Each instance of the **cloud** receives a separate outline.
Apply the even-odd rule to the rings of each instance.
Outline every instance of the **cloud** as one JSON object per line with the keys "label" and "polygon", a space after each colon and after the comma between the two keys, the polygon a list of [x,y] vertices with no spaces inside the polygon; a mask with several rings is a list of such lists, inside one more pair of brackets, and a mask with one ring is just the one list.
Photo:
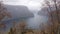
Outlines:
{"label": "cloud", "polygon": [[19,0],[2,0],[5,2],[17,2]]}
{"label": "cloud", "polygon": [[15,3],[27,3],[31,1],[42,2],[44,0],[2,0],[6,3],[10,2]]}
{"label": "cloud", "polygon": [[38,8],[42,6],[41,5],[43,1],[44,0],[4,0],[5,5],[6,4],[13,5],[24,5],[31,9],[31,8],[36,9],[40,9]]}

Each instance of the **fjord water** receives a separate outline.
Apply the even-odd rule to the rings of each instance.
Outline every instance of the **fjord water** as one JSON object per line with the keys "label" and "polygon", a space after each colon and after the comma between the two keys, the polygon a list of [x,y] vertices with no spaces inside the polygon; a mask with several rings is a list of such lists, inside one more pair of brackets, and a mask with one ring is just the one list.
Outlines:
{"label": "fjord water", "polygon": [[48,17],[47,16],[39,15],[38,16],[38,11],[31,11],[34,15],[34,17],[29,18],[31,17],[27,18],[23,18],[21,19],[17,18],[12,20],[8,20],[6,25],[8,26],[3,30],[8,31],[9,31],[12,26],[13,26],[12,22],[15,20],[17,22],[18,22],[23,19],[27,22],[27,26],[28,28],[37,29],[41,27],[39,27],[41,23],[46,23],[48,19]]}
{"label": "fjord water", "polygon": [[28,28],[29,27],[35,29],[41,28],[39,27],[41,23],[46,23],[48,19],[48,17],[47,16],[39,15],[38,16],[38,11],[32,11],[34,15],[34,17],[30,18],[27,19]]}

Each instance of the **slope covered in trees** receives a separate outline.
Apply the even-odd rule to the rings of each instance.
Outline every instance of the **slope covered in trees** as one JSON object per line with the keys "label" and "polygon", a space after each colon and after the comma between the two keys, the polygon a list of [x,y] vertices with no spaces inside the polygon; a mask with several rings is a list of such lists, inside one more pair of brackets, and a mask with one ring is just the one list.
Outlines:
{"label": "slope covered in trees", "polygon": [[[60,1],[58,0],[49,0],[51,1],[47,0],[46,0],[44,4],[46,6],[41,10],[43,11],[39,11],[38,14],[41,15],[41,14],[45,16],[48,16],[48,20],[47,24],[48,22],[47,27],[44,28],[47,28],[42,31],[46,31],[50,33],[48,34],[60,34]],[[48,26],[48,24],[49,24],[49,25]]]}

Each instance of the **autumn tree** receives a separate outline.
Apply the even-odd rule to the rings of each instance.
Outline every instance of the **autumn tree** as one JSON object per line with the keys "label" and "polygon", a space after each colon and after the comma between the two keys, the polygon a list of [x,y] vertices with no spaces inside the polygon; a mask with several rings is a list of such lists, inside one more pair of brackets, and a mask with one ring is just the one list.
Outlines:
{"label": "autumn tree", "polygon": [[[52,34],[53,31],[54,34],[58,34],[57,33],[59,29],[60,20],[59,15],[59,11],[60,7],[59,9],[58,6],[59,8],[58,3],[57,1],[59,0],[50,0],[52,1],[48,0],[46,0],[44,1],[46,6],[47,6],[48,9],[47,9],[49,20],[50,18],[50,22],[48,22],[54,24],[50,27],[51,29],[51,34]],[[53,7],[55,8],[54,12],[51,7],[52,5],[51,3],[53,3],[54,6]]]}
{"label": "autumn tree", "polygon": [[11,15],[10,14],[7,10],[7,9],[1,1],[0,3],[0,23],[1,25],[1,21],[6,17],[9,17],[10,19]]}
{"label": "autumn tree", "polygon": [[9,30],[8,34],[18,34],[16,32],[16,28],[10,28],[10,32]]}
{"label": "autumn tree", "polygon": [[26,30],[25,31],[26,26],[26,22],[25,21],[22,21],[18,22],[16,25],[14,21],[14,24],[13,29],[16,29],[16,33],[19,34],[24,34]]}
{"label": "autumn tree", "polygon": [[[60,1],[59,0],[52,0],[54,2],[55,8],[57,9],[55,11],[56,12],[55,14],[57,18],[56,20],[59,22],[55,22],[58,23],[58,25],[55,31],[55,34],[58,34],[59,31],[60,30],[60,17],[59,17],[60,15],[59,14],[60,14],[60,8],[58,8],[59,6],[58,6],[58,3],[60,5],[59,3],[60,3]],[[59,1],[59,2],[58,1]],[[59,34],[60,34],[60,33]]]}
{"label": "autumn tree", "polygon": [[[6,17],[11,18],[11,16],[9,12],[8,12],[6,7],[4,6],[3,2],[0,1],[0,29],[5,27],[7,26],[3,23],[3,21],[2,20]],[[2,30],[0,30],[0,31],[1,31]]]}

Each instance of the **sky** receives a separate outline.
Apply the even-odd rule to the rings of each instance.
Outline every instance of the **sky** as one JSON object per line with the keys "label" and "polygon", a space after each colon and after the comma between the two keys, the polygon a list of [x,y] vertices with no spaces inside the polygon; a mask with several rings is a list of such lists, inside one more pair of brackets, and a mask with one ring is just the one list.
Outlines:
{"label": "sky", "polygon": [[24,5],[28,7],[30,10],[32,8],[34,11],[35,9],[39,10],[39,8],[43,5],[41,5],[43,2],[43,0],[3,0],[5,4],[12,5]]}

